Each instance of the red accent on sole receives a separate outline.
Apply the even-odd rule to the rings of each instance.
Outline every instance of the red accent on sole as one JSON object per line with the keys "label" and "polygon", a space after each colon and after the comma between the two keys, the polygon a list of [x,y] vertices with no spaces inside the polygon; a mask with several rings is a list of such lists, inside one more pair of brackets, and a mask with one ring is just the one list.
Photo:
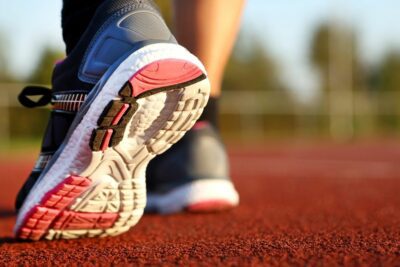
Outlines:
{"label": "red accent on sole", "polygon": [[52,228],[56,230],[62,230],[66,229],[70,230],[85,229],[105,229],[109,228],[113,226],[118,217],[118,213],[88,213],[69,211],[63,211],[59,216],[54,224]]}
{"label": "red accent on sole", "polygon": [[226,210],[232,208],[233,206],[231,203],[225,200],[206,200],[208,201],[204,201],[188,205],[186,208],[186,211],[193,212],[211,212],[215,211]]}
{"label": "red accent on sole", "polygon": [[194,130],[198,130],[203,129],[209,125],[209,122],[205,121],[198,121],[193,125],[192,129]]}
{"label": "red accent on sole", "polygon": [[109,147],[109,145],[113,132],[113,130],[111,129],[107,129],[107,130],[103,139],[102,146],[101,144],[101,149],[99,149],[103,151]]}
{"label": "red accent on sole", "polygon": [[133,75],[129,81],[133,89],[133,98],[143,93],[154,89],[166,87],[190,81],[202,75],[204,73],[197,66],[192,63],[185,60],[175,59],[164,59],[152,63],[145,66]]}
{"label": "red accent on sole", "polygon": [[129,108],[130,105],[128,104],[123,104],[123,105],[120,110],[117,114],[112,121],[111,125],[117,125],[125,113]]}
{"label": "red accent on sole", "polygon": [[88,178],[76,176],[70,176],[45,195],[41,201],[41,203],[35,206],[28,212],[20,229],[17,235],[18,238],[36,240],[40,239],[60,213],[68,206],[83,192],[88,188],[91,182]]}

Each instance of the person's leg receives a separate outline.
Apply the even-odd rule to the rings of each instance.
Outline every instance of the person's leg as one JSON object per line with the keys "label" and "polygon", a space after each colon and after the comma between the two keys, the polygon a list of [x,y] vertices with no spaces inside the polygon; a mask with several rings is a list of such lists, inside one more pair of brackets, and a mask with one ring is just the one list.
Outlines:
{"label": "person's leg", "polygon": [[147,210],[164,213],[172,213],[185,210],[194,212],[213,211],[235,207],[239,201],[239,196],[230,177],[228,159],[227,154],[217,131],[218,101],[221,91],[221,85],[224,69],[233,46],[239,26],[240,15],[245,0],[175,0],[176,33],[178,42],[201,59],[204,63],[211,82],[211,97],[198,122],[183,138],[168,151],[151,162],[147,171]]}
{"label": "person's leg", "polygon": [[179,43],[198,56],[205,66],[211,82],[211,97],[218,97],[221,92],[221,85],[225,66],[230,55],[235,41],[239,26],[241,14],[244,4],[244,0],[182,0],[174,0],[175,22],[175,35]]}
{"label": "person's leg", "polygon": [[66,49],[67,55],[71,52],[87,28],[97,9],[100,4],[104,2],[104,0],[63,0],[63,5],[61,17],[62,33]]}

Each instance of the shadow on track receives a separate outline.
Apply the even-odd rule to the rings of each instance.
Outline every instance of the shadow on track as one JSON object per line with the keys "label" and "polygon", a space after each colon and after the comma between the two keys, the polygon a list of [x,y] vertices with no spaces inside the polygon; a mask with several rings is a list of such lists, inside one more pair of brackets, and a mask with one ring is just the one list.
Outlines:
{"label": "shadow on track", "polygon": [[5,244],[21,243],[22,241],[16,239],[12,237],[0,237],[0,245]]}
{"label": "shadow on track", "polygon": [[[0,209],[0,220],[3,219],[7,219],[12,217],[16,215],[15,211],[10,209]],[[8,243],[9,244],[21,242],[17,240],[10,236],[0,236],[0,245]],[[1,227],[1,222],[0,225]]]}
{"label": "shadow on track", "polygon": [[0,219],[10,218],[11,217],[16,215],[16,212],[13,210],[0,209]]}

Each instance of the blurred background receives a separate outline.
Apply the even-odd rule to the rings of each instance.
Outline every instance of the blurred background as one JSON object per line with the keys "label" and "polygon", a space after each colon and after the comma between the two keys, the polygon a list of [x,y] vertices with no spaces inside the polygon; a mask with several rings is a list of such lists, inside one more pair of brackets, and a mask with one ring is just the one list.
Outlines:
{"label": "blurred background", "polygon": [[[269,265],[375,265],[398,266],[400,251],[400,193],[400,61],[400,0],[247,0],[237,43],[226,70],[221,101],[220,127],[227,146],[231,164],[231,173],[241,197],[241,206],[231,213],[189,217],[180,216],[167,218],[162,236],[157,231],[162,219],[150,216],[137,228],[145,234],[135,235],[134,249],[124,249],[130,238],[122,237],[122,243],[111,251],[124,250],[125,260],[138,260],[142,265],[141,255],[147,257],[151,249],[155,250],[157,259],[150,258],[150,265],[159,264],[172,255],[174,264],[191,260],[220,259],[220,266],[242,258],[244,265],[261,265],[260,260],[270,261]],[[14,259],[21,264],[23,258],[33,261],[35,255],[44,260],[62,261],[60,243],[44,244],[27,252],[20,244],[1,244],[15,241],[10,238],[14,219],[14,198],[36,159],[49,114],[49,108],[26,109],[18,103],[17,96],[26,84],[49,85],[54,63],[65,56],[61,32],[61,0],[0,0],[0,250],[5,247],[5,260]],[[66,250],[75,261],[83,250],[85,258],[91,252],[101,260],[113,255],[97,244],[75,252],[73,245]],[[168,22],[173,27],[170,0],[157,0]],[[151,246],[162,242],[163,248]],[[199,238],[192,242],[186,237]],[[12,256],[19,251],[20,258]],[[138,255],[128,255],[137,251]]]}
{"label": "blurred background", "polygon": [[[284,140],[325,140],[339,142],[367,139],[397,138],[400,134],[400,26],[400,2],[395,0],[356,0],[352,1],[302,0],[298,1],[286,0],[276,1],[248,0],[237,44],[226,71],[221,108],[221,130],[227,142],[251,142]],[[26,84],[49,84],[54,61],[64,57],[64,46],[62,41],[60,22],[61,0],[12,1],[0,0],[0,146],[5,149],[19,147],[38,147],[49,113],[48,109],[25,109],[17,101],[17,95]],[[169,0],[158,1],[173,29]]]}

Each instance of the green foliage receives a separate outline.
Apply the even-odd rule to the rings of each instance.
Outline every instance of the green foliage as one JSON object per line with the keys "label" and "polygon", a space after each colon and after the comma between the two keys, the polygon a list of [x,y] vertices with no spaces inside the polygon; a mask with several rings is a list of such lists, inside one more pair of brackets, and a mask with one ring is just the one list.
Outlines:
{"label": "green foliage", "polygon": [[380,91],[400,91],[400,52],[396,51],[390,51],[385,57],[381,63],[378,70],[377,75],[377,89]]}
{"label": "green foliage", "polygon": [[48,47],[42,51],[42,52],[37,65],[28,79],[27,82],[31,83],[40,84],[50,84],[51,82],[51,78],[54,66],[57,60],[61,60],[64,56],[65,55],[61,52]]}
{"label": "green foliage", "polygon": [[[296,124],[296,118],[290,111],[293,107],[293,103],[288,90],[282,85],[279,79],[276,64],[265,48],[260,40],[254,36],[246,36],[240,35],[239,39],[229,60],[225,72],[223,83],[223,91],[233,91],[239,94],[243,91],[257,93],[258,97],[242,98],[243,104],[238,110],[245,110],[252,107],[268,107],[273,108],[277,100],[268,98],[263,92],[272,91],[273,95],[279,99],[279,105],[284,106],[288,109],[287,114],[244,114],[223,114],[220,120],[220,127],[224,133],[224,137],[233,138],[244,132],[250,137],[256,138],[260,136],[251,136],[254,132],[261,131],[261,136],[270,136],[277,137],[293,132]],[[233,105],[227,101],[222,96],[221,104],[226,105]]]}
{"label": "green foliage", "polygon": [[[358,48],[357,37],[351,28],[341,25],[337,25],[333,23],[322,23],[316,30],[311,41],[309,54],[310,56],[310,61],[321,75],[321,90],[331,90],[336,88],[330,88],[329,79],[330,71],[334,68],[335,74],[337,79],[340,79],[344,76],[349,75],[343,71],[349,71],[351,76],[353,90],[364,88],[365,82],[365,72],[360,60]],[[349,60],[351,63],[350,71],[347,65],[344,66],[340,64],[348,64]]]}
{"label": "green foliage", "polygon": [[32,109],[28,109],[24,107],[9,107],[10,121],[10,133],[13,138],[39,138],[43,136],[44,132],[48,119],[50,111],[44,108]]}
{"label": "green foliage", "polygon": [[223,82],[223,86],[224,90],[231,90],[235,91],[246,90],[254,91],[269,90],[275,90],[281,88],[277,74],[276,65],[268,55],[260,40],[251,37],[251,42],[245,46],[239,39],[238,45],[236,45],[233,53],[227,65]]}
{"label": "green foliage", "polygon": [[326,72],[328,68],[330,60],[329,41],[330,43],[330,33],[331,29],[329,24],[321,24],[317,29],[314,34],[311,42],[310,53],[310,59],[313,64],[320,70]]}
{"label": "green foliage", "polygon": [[400,51],[394,51],[394,50],[387,53],[379,64],[369,72],[369,80],[368,78],[370,93],[371,97],[374,99],[373,104],[378,111],[382,111],[382,114],[374,114],[375,123],[380,131],[384,133],[390,133],[399,132],[400,128],[400,74]]}
{"label": "green foliage", "polygon": [[0,82],[12,82],[15,80],[13,76],[9,70],[8,65],[8,60],[6,56],[7,55],[6,46],[7,48],[7,43],[5,39],[1,33],[0,34]]}

